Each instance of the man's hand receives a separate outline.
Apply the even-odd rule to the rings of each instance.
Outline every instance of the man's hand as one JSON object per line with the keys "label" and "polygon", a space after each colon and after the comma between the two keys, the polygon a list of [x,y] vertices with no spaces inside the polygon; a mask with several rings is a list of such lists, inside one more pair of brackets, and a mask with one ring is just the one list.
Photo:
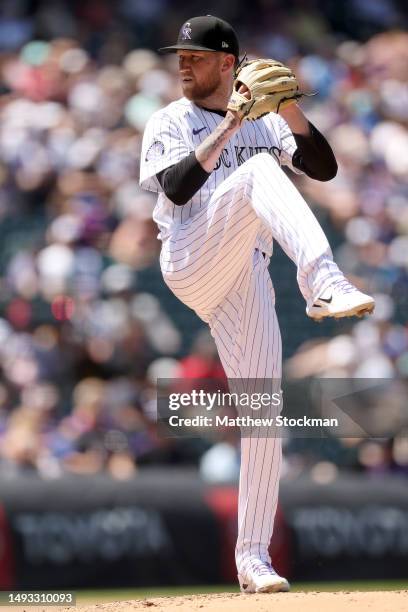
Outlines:
{"label": "man's hand", "polygon": [[[241,125],[244,118],[244,114],[238,110],[232,110],[228,109],[227,114],[235,118],[238,123],[239,127]],[[245,84],[241,84],[237,92],[248,100],[250,100],[251,96],[251,93],[249,89]]]}

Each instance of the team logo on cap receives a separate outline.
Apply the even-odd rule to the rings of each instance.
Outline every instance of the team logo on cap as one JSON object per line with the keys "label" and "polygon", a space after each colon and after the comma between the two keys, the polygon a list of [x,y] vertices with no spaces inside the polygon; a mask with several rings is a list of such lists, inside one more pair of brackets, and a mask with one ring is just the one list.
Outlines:
{"label": "team logo on cap", "polygon": [[182,39],[185,40],[191,40],[191,33],[192,31],[190,22],[186,22],[182,30]]}

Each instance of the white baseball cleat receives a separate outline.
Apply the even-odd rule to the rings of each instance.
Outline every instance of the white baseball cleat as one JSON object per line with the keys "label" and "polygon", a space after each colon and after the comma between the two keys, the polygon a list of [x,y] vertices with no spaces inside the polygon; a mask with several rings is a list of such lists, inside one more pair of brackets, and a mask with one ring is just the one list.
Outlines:
{"label": "white baseball cleat", "polygon": [[355,316],[361,317],[365,314],[369,314],[373,312],[376,303],[372,297],[361,292],[344,278],[336,283],[328,287],[312,304],[307,306],[306,311],[307,315],[316,321],[319,321],[327,317],[341,318]]}
{"label": "white baseball cleat", "polygon": [[241,592],[248,594],[257,593],[266,593],[287,592],[290,588],[289,582],[285,578],[278,575],[271,565],[260,561],[257,565],[253,565],[243,574],[238,573],[238,578]]}

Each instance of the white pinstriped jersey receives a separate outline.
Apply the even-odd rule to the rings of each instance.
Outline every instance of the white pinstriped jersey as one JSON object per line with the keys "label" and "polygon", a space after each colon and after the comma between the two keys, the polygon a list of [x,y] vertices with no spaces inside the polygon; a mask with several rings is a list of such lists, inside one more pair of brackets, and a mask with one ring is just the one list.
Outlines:
{"label": "white pinstriped jersey", "polygon": [[267,152],[275,157],[279,164],[289,166],[294,172],[299,173],[292,165],[292,156],[297,147],[291,130],[280,115],[271,113],[254,122],[245,121],[240,129],[230,140],[225,147],[215,169],[199,191],[184,206],[176,206],[166,197],[156,177],[157,173],[178,162],[192,152],[215,128],[223,119],[222,115],[201,108],[185,98],[181,98],[153,114],[146,126],[143,139],[140,172],[140,183],[143,188],[160,194],[152,217],[160,229],[159,238],[164,239],[170,235],[173,226],[183,223],[196,214],[206,204],[218,185],[243,163],[257,153]]}

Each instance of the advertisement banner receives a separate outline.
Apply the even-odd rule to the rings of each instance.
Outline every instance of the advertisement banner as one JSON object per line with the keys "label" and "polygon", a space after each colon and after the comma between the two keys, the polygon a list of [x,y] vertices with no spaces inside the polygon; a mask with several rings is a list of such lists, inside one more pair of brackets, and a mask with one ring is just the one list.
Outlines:
{"label": "advertisement banner", "polygon": [[[138,587],[236,582],[234,551],[237,528],[237,484],[209,486],[199,480],[195,470],[157,469],[147,468],[140,471],[137,477],[128,481],[116,481],[109,477],[68,476],[51,482],[32,475],[0,481],[2,512],[0,507],[0,588],[41,589],[63,589],[130,586]],[[408,494],[404,479],[396,477],[369,479],[359,475],[339,475],[330,483],[320,484],[305,476],[281,483],[280,500],[270,551],[276,568],[291,580],[322,580],[408,578]]]}

